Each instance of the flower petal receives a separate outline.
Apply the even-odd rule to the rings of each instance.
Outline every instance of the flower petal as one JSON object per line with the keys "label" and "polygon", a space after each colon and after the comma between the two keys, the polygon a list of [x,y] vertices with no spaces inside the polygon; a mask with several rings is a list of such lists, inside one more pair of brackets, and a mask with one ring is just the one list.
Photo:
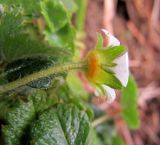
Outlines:
{"label": "flower petal", "polygon": [[112,46],[116,46],[120,45],[120,41],[109,32],[107,30],[103,29],[102,30],[101,28],[102,32],[104,32],[104,33],[107,37],[107,47]]}
{"label": "flower petal", "polygon": [[126,87],[128,82],[129,74],[128,58],[128,53],[126,53],[124,54],[115,60],[115,62],[117,65],[112,69],[115,73],[115,75],[120,81],[124,87]]}
{"label": "flower petal", "polygon": [[102,86],[105,90],[107,97],[107,103],[111,103],[115,100],[116,96],[116,94],[114,90],[114,89],[111,88],[105,85],[102,85]]}
{"label": "flower petal", "polygon": [[[123,86],[127,86],[129,75],[128,60],[128,53],[126,53],[124,54],[115,60],[116,65],[117,64],[113,69],[114,73],[115,71],[115,76],[120,80]],[[106,35],[108,39],[108,46],[116,46],[120,45],[120,44],[119,40],[106,30],[104,29],[102,29],[102,30]]]}

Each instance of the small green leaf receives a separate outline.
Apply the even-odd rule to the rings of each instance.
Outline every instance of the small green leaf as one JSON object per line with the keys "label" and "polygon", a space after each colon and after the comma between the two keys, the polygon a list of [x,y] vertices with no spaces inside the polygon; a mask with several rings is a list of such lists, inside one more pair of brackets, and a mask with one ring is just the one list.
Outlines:
{"label": "small green leaf", "polygon": [[67,104],[60,104],[56,107],[58,108],[53,108],[44,112],[39,116],[38,120],[34,122],[32,127],[31,134],[32,139],[31,144],[35,144],[42,145],[46,144],[47,145],[83,145],[85,142],[88,135],[89,129],[89,125],[88,118],[84,111],[79,110],[76,106]]}
{"label": "small green leaf", "polygon": [[64,27],[57,31],[53,33],[48,32],[50,31],[46,31],[46,33],[45,33],[48,40],[50,44],[51,45],[56,47],[65,48],[68,50],[73,54],[74,50],[74,46],[75,34],[75,30],[72,26],[71,24],[66,24]]}
{"label": "small green leaf", "polygon": [[32,101],[35,109],[35,112],[38,113],[38,114],[51,107],[56,103],[57,103],[57,100],[55,98],[47,96],[47,93],[45,91],[39,90],[40,91],[36,91],[36,93],[30,96],[29,97],[29,101]]}
{"label": "small green leaf", "polygon": [[63,27],[67,23],[69,19],[68,18],[67,12],[64,7],[62,3],[58,0],[45,0],[40,2],[41,6],[42,13],[49,28],[51,32],[54,32],[58,30]]}
{"label": "small green leaf", "polygon": [[140,126],[140,122],[138,110],[137,101],[138,94],[137,87],[136,83],[132,76],[130,76],[129,79],[128,84],[126,88],[123,88],[122,92],[121,103],[123,111],[122,110],[122,115],[127,124],[129,128],[135,129],[139,127]]}
{"label": "small green leaf", "polygon": [[77,6],[74,0],[70,0],[68,3],[68,0],[61,0],[59,1],[63,1],[62,2],[67,10],[68,11],[71,13],[75,12],[77,10]]}

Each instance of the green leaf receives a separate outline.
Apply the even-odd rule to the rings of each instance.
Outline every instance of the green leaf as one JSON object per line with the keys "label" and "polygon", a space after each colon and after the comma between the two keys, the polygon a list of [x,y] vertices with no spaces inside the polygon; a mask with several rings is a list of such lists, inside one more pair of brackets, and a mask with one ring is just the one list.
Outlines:
{"label": "green leaf", "polygon": [[122,93],[121,102],[122,108],[123,112],[122,110],[122,115],[129,128],[135,129],[139,127],[140,126],[140,122],[138,110],[137,101],[138,94],[137,87],[136,83],[132,76],[130,76],[129,79],[128,84],[126,88],[123,88]]}
{"label": "green leaf", "polygon": [[58,30],[63,27],[67,23],[69,19],[68,18],[67,12],[64,7],[62,3],[58,0],[45,0],[40,2],[41,6],[42,13],[49,28],[51,32],[54,32]]}
{"label": "green leaf", "polygon": [[32,40],[26,35],[18,35],[14,37],[8,37],[4,42],[2,45],[3,45],[2,52],[1,52],[3,56],[4,60],[9,61],[9,62],[19,58],[25,58],[23,57],[33,56],[37,55],[37,56],[41,55],[51,56],[55,56],[59,54],[64,55],[66,56],[67,54],[63,49],[59,48],[50,47],[40,42],[38,41],[40,40]]}
{"label": "green leaf", "polygon": [[80,110],[75,106],[70,104],[60,104],[56,107],[58,108],[53,108],[44,112],[39,116],[38,120],[34,122],[32,128],[31,133],[32,139],[31,144],[35,144],[42,145],[46,144],[47,145],[82,145],[85,143],[89,130],[89,125],[88,118],[84,111]]}
{"label": "green leaf", "polygon": [[57,100],[55,100],[55,98],[47,96],[47,93],[45,91],[39,90],[40,91],[36,91],[36,93],[30,96],[29,97],[29,101],[32,101],[35,109],[35,112],[39,114],[40,113],[54,105],[56,102],[57,104]]}
{"label": "green leaf", "polygon": [[1,0],[2,5],[3,4],[7,4],[5,5],[12,7],[10,6],[14,7],[12,6],[19,8],[17,9],[22,9],[22,6],[24,8],[26,13],[32,15],[30,14],[35,13],[40,10],[40,7],[39,0]]}
{"label": "green leaf", "polygon": [[112,139],[112,145],[125,145],[124,141],[122,140],[123,139],[118,136],[114,136]]}
{"label": "green leaf", "polygon": [[72,14],[73,13],[77,10],[77,6],[74,0],[70,0],[68,3],[68,0],[60,0],[64,5],[67,10],[68,11]]}
{"label": "green leaf", "polygon": [[[101,141],[97,135],[95,130],[92,128],[91,128],[88,136],[86,141],[85,145],[103,145]],[[118,145],[118,144],[117,143],[117,145]]]}
{"label": "green leaf", "polygon": [[85,90],[81,80],[80,81],[80,77],[79,79],[77,73],[78,72],[72,71],[71,70],[67,76],[67,79],[66,80],[69,87],[72,92],[75,96],[78,96],[82,98],[87,98],[88,96],[88,94]]}
{"label": "green leaf", "polygon": [[84,111],[80,110],[75,106],[73,105],[68,105],[64,104],[62,105],[58,105],[57,110],[59,119],[61,120],[61,124],[63,129],[65,133],[65,135],[69,144],[70,145],[80,145],[84,144],[88,135],[89,131],[89,121],[88,117]]}
{"label": "green leaf", "polygon": [[35,112],[34,107],[32,102],[25,103],[23,102],[19,102],[17,106],[17,107],[12,108],[8,113],[6,118],[7,122],[7,125],[4,125],[2,128],[2,132],[5,145],[21,145],[21,140],[23,136],[27,131],[29,124],[35,116]]}
{"label": "green leaf", "polygon": [[6,100],[0,100],[0,121],[1,119],[4,120],[6,119],[6,114],[8,113],[11,103],[10,101]]}
{"label": "green leaf", "polygon": [[6,40],[9,38],[7,37],[12,37],[16,36],[14,35],[20,32],[17,31],[19,31],[22,20],[20,16],[19,15],[17,16],[11,13],[7,13],[1,17],[0,26],[0,60],[3,60],[5,56],[5,55],[3,51],[6,49],[4,45]]}
{"label": "green leaf", "polygon": [[84,29],[86,15],[87,1],[85,0],[76,0],[76,1],[78,8],[76,12],[76,26],[79,31],[83,31]]}
{"label": "green leaf", "polygon": [[63,45],[61,45],[62,47],[52,47],[48,45],[44,41],[37,38],[33,38],[29,35],[31,34],[26,34],[22,32],[22,19],[20,15],[18,15],[18,16],[11,13],[8,13],[2,17],[0,24],[0,60],[11,62],[12,61],[19,58],[22,58],[30,56],[40,55],[55,56],[60,55],[65,57],[60,57],[59,59],[66,57],[68,55],[70,56],[71,53],[64,49],[62,49],[63,47]]}
{"label": "green leaf", "polygon": [[41,145],[58,145],[67,145],[67,141],[65,137],[60,123],[55,109],[53,108],[51,109],[46,111],[41,114],[36,122],[34,122],[34,123],[31,130],[31,138],[32,136],[31,144],[34,145],[36,144]]}
{"label": "green leaf", "polygon": [[56,32],[55,33],[51,33],[46,31],[46,33],[45,33],[48,40],[51,45],[56,47],[65,48],[71,52],[73,55],[74,50],[74,46],[75,34],[75,29],[70,25],[72,24],[66,24],[63,28]]}

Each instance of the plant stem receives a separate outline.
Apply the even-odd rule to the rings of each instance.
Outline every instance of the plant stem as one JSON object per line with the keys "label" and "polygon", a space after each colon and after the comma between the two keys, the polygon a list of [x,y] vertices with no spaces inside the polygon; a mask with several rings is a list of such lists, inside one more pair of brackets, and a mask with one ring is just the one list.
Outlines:
{"label": "plant stem", "polygon": [[95,127],[103,123],[109,119],[107,115],[103,115],[105,116],[100,117],[92,122],[92,127]]}
{"label": "plant stem", "polygon": [[73,63],[65,64],[57,66],[53,66],[35,73],[29,75],[17,80],[4,85],[0,86],[0,94],[5,93],[11,90],[13,90],[19,87],[27,84],[33,81],[49,76],[55,74],[62,73],[62,72],[71,70],[76,69],[81,69],[86,67],[87,63],[85,62],[79,62],[77,63]]}

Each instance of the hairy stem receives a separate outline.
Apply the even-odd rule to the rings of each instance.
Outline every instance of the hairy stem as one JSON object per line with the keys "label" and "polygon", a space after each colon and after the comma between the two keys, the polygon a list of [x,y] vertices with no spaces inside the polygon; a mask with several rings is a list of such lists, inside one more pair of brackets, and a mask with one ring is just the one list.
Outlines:
{"label": "hairy stem", "polygon": [[13,90],[19,87],[27,84],[33,81],[49,76],[55,74],[62,73],[62,72],[71,70],[76,69],[80,69],[85,68],[87,64],[85,63],[87,62],[80,62],[76,63],[73,63],[65,64],[57,66],[53,66],[46,69],[32,74],[24,77],[15,81],[9,83],[4,85],[0,86],[0,94],[5,93],[11,90]]}

